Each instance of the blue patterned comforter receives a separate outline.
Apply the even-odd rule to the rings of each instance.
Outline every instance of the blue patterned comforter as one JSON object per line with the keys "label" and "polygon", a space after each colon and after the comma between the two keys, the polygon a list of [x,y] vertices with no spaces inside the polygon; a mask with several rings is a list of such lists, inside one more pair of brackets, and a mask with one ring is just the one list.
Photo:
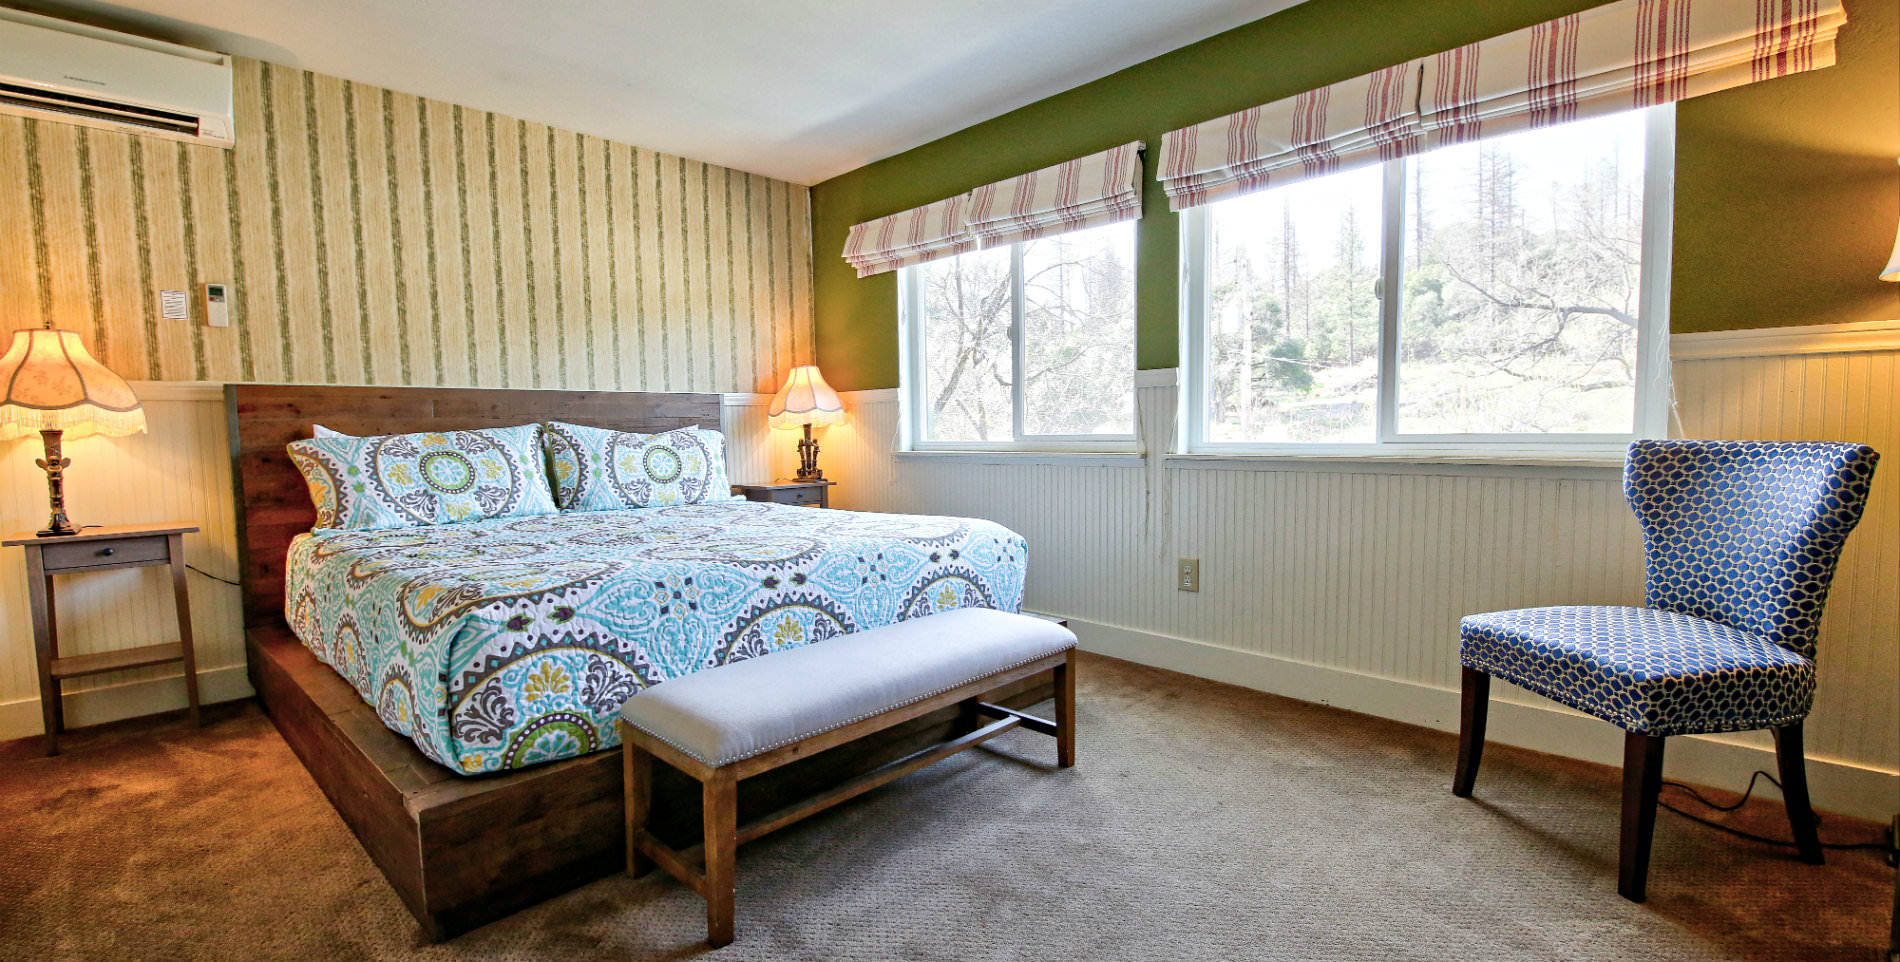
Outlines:
{"label": "blue patterned comforter", "polygon": [[412,739],[427,756],[462,774],[493,773],[617,745],[614,721],[621,703],[642,688],[694,671],[834,636],[961,607],[1020,610],[1026,567],[1026,542],[1007,528],[981,520],[850,512],[739,501],[603,512],[565,513],[383,531],[319,531],[297,537],[288,556],[286,614],[300,640],[353,684],[390,728]]}

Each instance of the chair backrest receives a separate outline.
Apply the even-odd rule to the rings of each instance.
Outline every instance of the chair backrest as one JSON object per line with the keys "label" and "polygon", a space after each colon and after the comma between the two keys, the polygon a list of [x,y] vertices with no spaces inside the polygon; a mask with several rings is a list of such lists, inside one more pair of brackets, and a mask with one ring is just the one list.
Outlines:
{"label": "chair backrest", "polygon": [[1827,593],[1844,542],[1862,516],[1878,456],[1871,447],[1844,443],[1671,440],[1646,440],[1631,444],[1625,470],[1625,493],[1644,531],[1646,559],[1646,605],[1710,620],[1765,637],[1811,659]]}

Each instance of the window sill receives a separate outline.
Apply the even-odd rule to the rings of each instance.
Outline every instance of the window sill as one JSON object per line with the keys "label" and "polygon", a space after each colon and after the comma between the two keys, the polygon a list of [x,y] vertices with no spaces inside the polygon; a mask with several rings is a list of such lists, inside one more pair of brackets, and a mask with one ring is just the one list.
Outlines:
{"label": "window sill", "polygon": [[1002,464],[1045,464],[1071,466],[1139,467],[1145,464],[1145,455],[1138,450],[1076,451],[1001,450],[933,450],[896,451],[894,457],[901,461],[909,460],[924,463],[934,461]]}
{"label": "window sill", "polygon": [[1168,468],[1231,470],[1310,471],[1387,474],[1484,475],[1533,476],[1590,479],[1620,478],[1624,465],[1623,454],[1591,453],[1465,453],[1423,452],[1253,453],[1222,452],[1163,455]]}

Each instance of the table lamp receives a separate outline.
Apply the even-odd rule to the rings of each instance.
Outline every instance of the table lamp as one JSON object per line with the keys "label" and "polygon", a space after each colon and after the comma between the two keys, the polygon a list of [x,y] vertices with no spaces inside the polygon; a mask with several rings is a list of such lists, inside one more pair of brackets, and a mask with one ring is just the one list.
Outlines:
{"label": "table lamp", "polygon": [[36,462],[47,474],[51,514],[48,527],[36,533],[43,538],[78,534],[65,512],[62,474],[71,461],[62,457],[61,444],[66,433],[77,439],[95,434],[116,437],[145,432],[146,422],[142,407],[128,383],[92,357],[76,332],[48,329],[15,330],[10,346],[0,358],[0,440],[23,438],[36,431],[42,436],[45,457]]}
{"label": "table lamp", "polygon": [[1882,281],[1900,282],[1900,231],[1897,231],[1895,246],[1889,261],[1879,276]]}
{"label": "table lamp", "polygon": [[768,422],[773,428],[786,429],[803,428],[804,436],[799,442],[800,466],[795,477],[799,481],[820,481],[824,478],[817,464],[818,443],[812,437],[811,426],[841,423],[845,418],[841,398],[827,383],[815,365],[802,365],[794,368],[768,407]]}

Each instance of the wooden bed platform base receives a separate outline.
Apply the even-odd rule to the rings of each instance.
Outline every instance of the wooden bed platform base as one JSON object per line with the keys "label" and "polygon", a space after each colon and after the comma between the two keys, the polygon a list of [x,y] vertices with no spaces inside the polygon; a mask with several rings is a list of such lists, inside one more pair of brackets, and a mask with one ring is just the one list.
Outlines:
{"label": "wooden bed platform base", "polygon": [[[461,777],[425,757],[410,741],[389,730],[351,685],[297,641],[284,620],[285,558],[291,538],[313,526],[316,514],[300,475],[285,453],[285,443],[310,436],[315,424],[358,435],[498,427],[556,419],[624,431],[654,433],[691,425],[719,429],[722,398],[713,394],[227,384],[226,405],[238,517],[238,542],[250,677],[266,712],[431,939],[442,940],[624,867],[623,787],[620,754],[613,750],[494,776]],[[742,815],[772,811],[950,735],[961,724],[954,707],[748,781],[738,800]],[[695,837],[700,829],[699,784],[667,766],[656,767],[652,832],[671,842]],[[987,695],[985,700],[1020,707],[1051,696],[1054,684],[1045,676]]]}
{"label": "wooden bed platform base", "polygon": [[[388,729],[349,683],[318,659],[282,624],[254,626],[246,633],[251,680],[268,715],[432,940],[449,938],[626,867],[621,754],[617,749],[498,775],[463,778],[425,757],[409,740]],[[784,807],[969,728],[974,723],[953,706],[746,781],[739,796],[740,821]],[[697,838],[701,825],[699,783],[665,764],[654,766],[652,834],[682,847]],[[1053,695],[1053,679],[1046,673],[1007,685],[984,696],[985,701],[1022,708]]]}

